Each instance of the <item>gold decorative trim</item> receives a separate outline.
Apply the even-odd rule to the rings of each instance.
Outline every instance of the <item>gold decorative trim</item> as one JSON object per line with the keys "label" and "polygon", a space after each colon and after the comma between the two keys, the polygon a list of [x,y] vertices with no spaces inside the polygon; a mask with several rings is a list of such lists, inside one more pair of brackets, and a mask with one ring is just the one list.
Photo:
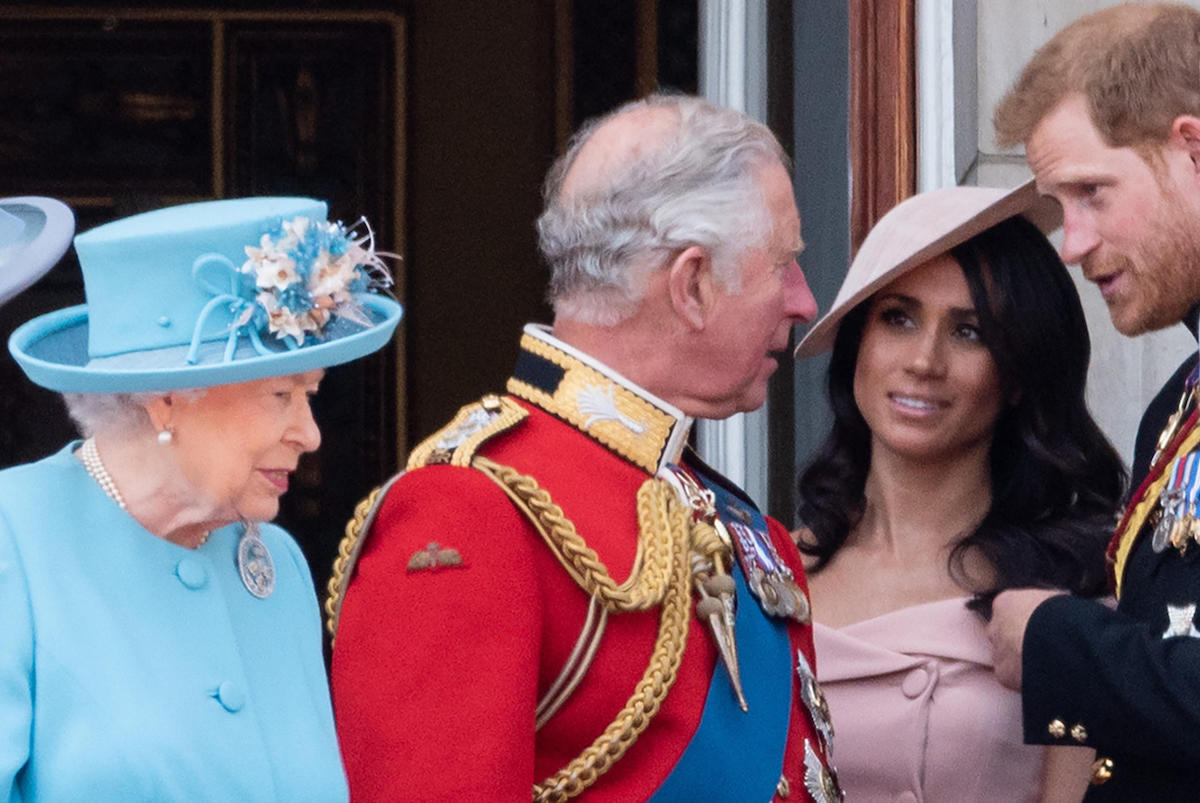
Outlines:
{"label": "gold decorative trim", "polygon": [[[462,409],[452,423],[418,447],[425,458],[460,465],[463,459],[498,485],[534,526],[571,577],[606,612],[628,612],[660,607],[659,627],[649,663],[626,704],[600,736],[567,766],[532,788],[533,801],[565,801],[582,793],[623,756],[649,725],[675,681],[686,645],[690,618],[693,565],[710,566],[724,546],[717,537],[707,537],[671,485],[658,477],[647,478],[637,493],[639,531],[636,555],[630,577],[618,584],[549,494],[531,477],[479,455],[466,456],[487,438],[518,423],[529,414],[509,399],[491,397]],[[342,600],[372,520],[395,477],[362,500],[356,507],[338,550],[325,604],[328,631],[335,638]],[[580,682],[594,656],[597,644],[592,642],[579,664],[572,667],[567,687],[542,719],[548,719]],[[604,625],[587,641],[598,642]],[[483,412],[490,419],[478,427]],[[409,466],[423,465],[413,457]]]}
{"label": "gold decorative trim", "polygon": [[[420,444],[408,459],[407,470],[425,465],[442,463],[459,466],[468,466],[475,452],[486,440],[519,424],[530,414],[510,399],[489,395],[477,402],[464,406],[450,423]],[[373,491],[356,505],[352,518],[347,522],[327,586],[328,596],[325,602],[326,628],[335,640],[341,606],[356,564],[374,517],[389,488],[405,472],[401,472]]]}
{"label": "gold decorative trim", "polygon": [[1107,783],[1111,778],[1114,772],[1115,766],[1113,760],[1107,757],[1100,757],[1092,764],[1089,782],[1091,786],[1098,786]]}
{"label": "gold decorative trim", "polygon": [[649,663],[628,701],[607,728],[583,752],[555,774],[533,787],[533,800],[540,803],[560,803],[582,793],[623,756],[649,725],[676,679],[686,645],[690,620],[692,575],[690,554],[694,537],[690,513],[669,483],[653,477],[644,482],[637,493],[639,527],[638,554],[631,577],[618,586],[560,509],[533,478],[479,456],[472,465],[498,484],[533,524],[575,581],[606,609],[616,611],[642,610],[661,603],[659,628]]}
{"label": "gold decorative trim", "polygon": [[564,375],[552,394],[515,377],[508,379],[508,392],[533,404],[565,421],[592,439],[650,474],[656,473],[664,462],[676,462],[680,455],[667,453],[682,448],[682,438],[677,436],[677,428],[687,426],[687,420],[662,409],[639,393],[555,346],[526,332],[520,340],[520,349],[549,361],[563,369]]}
{"label": "gold decorative trim", "polygon": [[418,445],[409,456],[406,469],[411,470],[425,465],[446,464],[462,467],[468,467],[476,451],[485,441],[515,426],[530,414],[513,400],[494,395],[487,395],[481,401],[463,406],[448,424]]}
{"label": "gold decorative trim", "polygon": [[[1125,567],[1134,545],[1139,539],[1140,532],[1153,510],[1158,506],[1160,494],[1170,478],[1170,472],[1165,469],[1171,464],[1171,460],[1163,459],[1156,464],[1160,471],[1157,478],[1148,485],[1144,494],[1128,515],[1121,533],[1115,555],[1114,575],[1115,579],[1115,595],[1119,599],[1123,590],[1123,578]],[[1200,425],[1187,434],[1172,457],[1190,453],[1200,444]]]}
{"label": "gold decorative trim", "polygon": [[346,524],[343,538],[339,543],[337,556],[334,561],[332,573],[327,585],[328,596],[324,605],[326,616],[326,627],[331,637],[331,645],[336,639],[336,633],[345,592],[361,549],[363,532],[366,525],[373,516],[377,503],[385,486],[378,486],[356,505],[352,517]]}
{"label": "gold decorative trim", "polygon": [[[474,453],[485,440],[520,423],[530,414],[510,398],[491,396],[462,408],[448,425],[425,441],[409,456],[408,469],[436,463],[473,467],[495,482],[534,526],[568,573],[599,607],[602,614],[660,608],[659,626],[649,663],[626,704],[600,736],[565,767],[531,789],[534,801],[565,801],[582,793],[624,755],[649,725],[676,680],[689,633],[693,568],[710,566],[724,546],[719,538],[707,537],[673,487],[659,477],[649,476],[637,493],[639,536],[631,575],[619,585],[563,512],[533,478]],[[329,632],[335,637],[341,604],[373,518],[397,475],[358,504],[340,545],[325,606]],[[665,428],[659,419],[658,453],[670,442],[674,425],[684,423],[565,353],[555,350],[582,379],[607,383],[615,400],[619,391],[625,403],[617,409],[630,416],[631,412],[652,413],[669,419]],[[543,724],[574,690],[591,664],[604,624],[587,641],[580,661],[564,670],[565,689],[552,700],[542,719]],[[582,416],[584,411],[572,406],[573,416]],[[541,393],[551,403],[554,397]]]}
{"label": "gold decorative trim", "polygon": [[637,493],[637,510],[642,524],[637,541],[633,569],[626,580],[619,584],[613,579],[606,566],[578,533],[573,523],[534,478],[482,456],[476,456],[471,465],[496,482],[517,507],[534,525],[570,577],[591,596],[595,597],[611,612],[644,611],[662,603],[671,579],[674,544],[664,535],[665,527],[649,527],[645,521],[666,496],[677,499],[673,488],[658,478],[648,478]]}

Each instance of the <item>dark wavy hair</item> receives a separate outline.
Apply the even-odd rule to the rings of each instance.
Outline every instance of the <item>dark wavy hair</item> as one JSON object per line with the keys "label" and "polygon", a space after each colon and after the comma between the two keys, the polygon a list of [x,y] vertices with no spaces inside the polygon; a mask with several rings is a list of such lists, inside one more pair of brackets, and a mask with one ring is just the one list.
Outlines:
{"label": "dark wavy hair", "polygon": [[[1062,588],[1081,595],[1095,596],[1106,590],[1105,544],[1111,533],[1127,479],[1122,461],[1090,415],[1083,397],[1091,345],[1078,295],[1065,267],[1051,245],[1034,225],[1019,215],[996,225],[950,250],[965,276],[978,317],[981,337],[997,365],[1003,388],[1017,397],[1015,404],[1006,405],[997,421],[990,451],[992,507],[973,532],[964,533],[950,553],[948,570],[954,579],[977,595],[971,606],[988,614],[992,597],[1005,588],[1031,586]],[[833,429],[799,480],[800,518],[813,534],[799,545],[802,551],[817,558],[812,570],[817,572],[831,560],[865,512],[864,488],[871,457],[871,433],[854,400],[853,387],[856,361],[871,299],[867,299],[845,316],[836,336],[828,372],[828,391],[834,417]],[[995,583],[989,588],[972,588],[963,562],[973,549],[984,555],[995,573]]]}

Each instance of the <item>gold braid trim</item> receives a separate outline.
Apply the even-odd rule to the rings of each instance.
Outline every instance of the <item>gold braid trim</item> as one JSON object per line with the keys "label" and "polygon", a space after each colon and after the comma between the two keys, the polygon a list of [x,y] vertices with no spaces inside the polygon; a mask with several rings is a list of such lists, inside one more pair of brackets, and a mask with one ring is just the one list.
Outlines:
{"label": "gold braid trim", "polygon": [[691,573],[688,565],[689,513],[679,502],[674,490],[660,481],[652,479],[644,483],[638,494],[639,530],[657,532],[661,540],[669,540],[672,546],[669,585],[665,593],[660,615],[659,629],[649,663],[633,693],[615,719],[595,741],[562,769],[533,788],[533,800],[539,803],[559,803],[580,794],[622,757],[649,725],[676,680],[687,640],[691,602]]}
{"label": "gold braid trim", "polygon": [[463,406],[449,423],[433,435],[427,438],[413,450],[408,459],[405,469],[410,470],[432,464],[448,464],[460,467],[468,466],[477,449],[491,438],[512,428],[528,417],[529,413],[512,399],[490,394],[476,402]]}
{"label": "gold braid trim", "polygon": [[[469,465],[472,454],[488,439],[511,429],[525,420],[530,414],[513,400],[489,394],[479,401],[462,407],[451,422],[421,443],[408,458],[406,471],[430,464]],[[327,588],[329,595],[324,604],[327,631],[335,638],[340,615],[340,609],[375,512],[390,486],[401,476],[402,472],[375,489],[356,505],[352,518],[347,522]]]}
{"label": "gold braid trim", "polygon": [[[626,753],[649,725],[676,680],[687,641],[690,618],[692,575],[690,555],[694,538],[698,552],[711,562],[722,546],[715,531],[695,521],[671,484],[654,477],[647,479],[637,492],[639,535],[632,573],[625,582],[617,585],[598,556],[578,534],[573,524],[532,477],[475,454],[469,464],[493,480],[530,520],[574,581],[608,610],[617,612],[642,611],[661,604],[659,627],[649,664],[624,707],[600,736],[564,768],[531,789],[535,803],[560,803],[581,794]],[[360,546],[363,532],[382,493],[387,491],[386,485],[376,489],[357,505],[338,550],[325,607],[328,629],[335,634],[341,601]],[[465,458],[479,444],[471,443],[455,457]],[[507,416],[497,429],[504,430],[518,423]]]}
{"label": "gold braid trim", "polygon": [[352,518],[346,523],[343,539],[339,542],[338,553],[333,564],[333,571],[327,585],[328,596],[324,605],[326,616],[326,627],[333,641],[335,639],[342,598],[357,555],[357,549],[365,523],[377,500],[384,486],[377,486],[370,494],[359,502],[354,509]]}
{"label": "gold braid trim", "polygon": [[[575,582],[612,612],[647,610],[661,603],[671,577],[673,544],[665,528],[651,528],[641,523],[633,571],[625,582],[619,585],[614,581],[602,561],[577,532],[573,524],[534,479],[477,454],[470,464],[493,479],[528,518],[536,524],[548,546]],[[638,491],[639,522],[642,517],[648,487],[662,486],[661,494],[674,492],[670,486],[652,477]]]}
{"label": "gold braid trim", "polygon": [[699,518],[691,523],[691,551],[694,559],[699,561],[706,571],[711,572],[726,573],[729,567],[725,565],[731,557],[729,548],[713,525]]}
{"label": "gold braid trim", "polygon": [[[560,803],[580,794],[622,757],[649,725],[676,679],[687,640],[690,616],[692,578],[689,557],[692,535],[692,517],[672,486],[656,477],[646,480],[636,493],[639,525],[638,553],[630,579],[618,587],[560,509],[532,478],[478,455],[471,465],[492,478],[531,520],[561,563],[584,591],[615,611],[641,610],[662,602],[659,627],[650,662],[630,698],[611,724],[589,747],[554,775],[533,787],[532,799],[538,803]],[[710,548],[714,539],[704,538]],[[655,578],[645,577],[655,571]]]}
{"label": "gold braid trim", "polygon": [[664,461],[677,462],[689,425],[681,412],[664,409],[665,402],[648,398],[645,391],[632,388],[627,383],[584,362],[555,345],[527,331],[520,339],[521,351],[551,363],[562,370],[562,376],[553,389],[542,388],[514,376],[505,384],[508,392],[531,403],[561,419],[589,438],[650,474],[654,474]]}

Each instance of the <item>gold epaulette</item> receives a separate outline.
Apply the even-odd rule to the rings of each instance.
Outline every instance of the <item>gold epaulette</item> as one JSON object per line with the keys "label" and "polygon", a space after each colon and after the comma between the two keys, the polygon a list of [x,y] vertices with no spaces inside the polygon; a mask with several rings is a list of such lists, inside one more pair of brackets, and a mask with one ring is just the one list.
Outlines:
{"label": "gold epaulette", "polygon": [[411,453],[405,469],[410,470],[428,465],[447,464],[462,467],[468,467],[475,453],[487,440],[512,428],[528,417],[529,412],[511,399],[495,395],[487,395],[478,402],[464,406],[447,425],[417,446]]}
{"label": "gold epaulette", "polygon": [[[469,466],[477,450],[489,439],[511,429],[523,421],[530,413],[510,399],[489,394],[477,402],[464,406],[447,425],[424,441],[410,454],[405,471],[429,465],[445,464],[463,467]],[[333,572],[327,586],[328,596],[325,602],[326,628],[335,639],[342,601],[368,533],[388,488],[406,472],[402,471],[374,490],[356,505],[352,518],[348,521],[333,564]]]}
{"label": "gold epaulette", "polygon": [[[634,568],[625,582],[618,584],[561,509],[533,478],[476,453],[487,440],[518,425],[529,413],[511,399],[489,396],[460,410],[450,423],[411,452],[406,470],[432,465],[451,465],[475,468],[497,484],[536,529],[564,568],[591,600],[588,618],[567,664],[538,705],[536,727],[540,728],[575,690],[592,663],[608,611],[619,613],[660,608],[658,632],[646,670],[622,709],[602,734],[562,769],[531,788],[535,803],[561,803],[583,792],[623,756],[649,725],[676,679],[686,645],[690,619],[693,564],[706,565],[704,555],[692,555],[695,525],[691,511],[666,481],[650,475],[637,492],[639,531]],[[325,607],[329,632],[335,637],[342,599],[370,526],[390,485],[403,475],[402,471],[359,503],[340,543]],[[593,609],[600,608],[599,625],[591,626]]]}

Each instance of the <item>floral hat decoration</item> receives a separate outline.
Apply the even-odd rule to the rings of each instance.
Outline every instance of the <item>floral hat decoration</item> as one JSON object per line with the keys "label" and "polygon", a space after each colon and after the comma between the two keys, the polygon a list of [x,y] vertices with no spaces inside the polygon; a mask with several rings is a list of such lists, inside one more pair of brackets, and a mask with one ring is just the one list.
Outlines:
{"label": "floral hat decoration", "polygon": [[374,234],[364,218],[352,226],[327,220],[326,204],[309,198],[244,198],[173,206],[114,221],[77,236],[74,241],[83,272],[87,304],[36,317],[16,330],[9,341],[10,351],[33,382],[59,392],[132,392],[204,387],[302,372],[351,361],[387,344],[402,314],[400,305],[383,293],[393,284],[383,258],[396,256],[375,250]]}
{"label": "floral hat decoration", "polygon": [[32,284],[54,266],[69,247],[75,227],[74,215],[67,205],[55,199],[37,196],[0,198],[0,304],[4,303]]}

